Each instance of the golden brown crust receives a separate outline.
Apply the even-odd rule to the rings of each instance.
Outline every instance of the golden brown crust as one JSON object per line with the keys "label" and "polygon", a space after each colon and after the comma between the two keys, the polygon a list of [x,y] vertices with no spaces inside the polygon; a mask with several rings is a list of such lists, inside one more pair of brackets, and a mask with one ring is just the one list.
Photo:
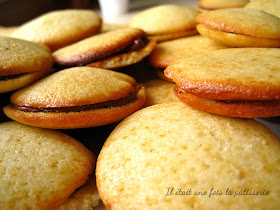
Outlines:
{"label": "golden brown crust", "polygon": [[10,105],[4,107],[4,113],[10,118],[20,122],[26,124],[39,127],[57,129],[70,129],[86,127],[91,127],[103,125],[112,123],[121,120],[134,112],[139,109],[144,105],[146,98],[145,88],[141,87],[137,94],[137,99],[134,101],[126,105],[114,107],[104,108],[93,110],[77,112],[61,113],[48,113],[38,112],[36,113],[20,111],[12,108]]}
{"label": "golden brown crust", "polygon": [[131,27],[139,28],[146,32],[148,36],[149,35],[158,35],[188,31],[194,29],[196,24],[195,18],[199,12],[195,9],[180,5],[167,4],[165,5],[160,5],[153,7],[149,8],[138,13],[131,18],[128,25]]}
{"label": "golden brown crust", "polygon": [[27,87],[14,92],[11,97],[11,103],[20,106],[47,108],[54,107],[68,107],[86,105],[100,103],[106,101],[116,100],[127,96],[134,91],[134,85],[136,85],[135,79],[128,75],[122,73],[99,68],[87,67],[72,67],[72,68],[61,70]]}
{"label": "golden brown crust", "polygon": [[96,35],[90,37],[75,43],[67,46],[56,51],[53,54],[55,62],[56,63],[61,66],[76,66],[85,65],[96,60],[106,57],[115,53],[123,49],[128,46],[136,39],[141,37],[145,35],[141,29],[131,28],[125,28],[121,29],[115,30],[109,32]]}
{"label": "golden brown crust", "polygon": [[258,37],[277,39],[280,39],[280,19],[277,17],[268,13],[264,12],[260,10],[248,8],[230,8],[228,9],[222,9],[203,12],[196,16],[196,20],[197,22],[205,25],[212,28],[226,32],[227,32]]}
{"label": "golden brown crust", "polygon": [[20,26],[11,36],[15,37],[45,44],[53,51],[70,44],[76,42],[89,36],[98,33],[101,29],[102,24],[102,20],[96,12],[92,10],[72,9],[63,10],[51,11],[31,20],[28,22]]}
{"label": "golden brown crust", "polygon": [[171,79],[184,91],[195,95],[204,98],[223,100],[280,100],[280,80],[279,65],[280,49],[276,48],[231,48],[229,49],[223,49],[201,54],[195,55],[188,59],[182,59],[170,65],[164,70],[165,76]]}
{"label": "golden brown crust", "polygon": [[149,40],[145,47],[139,50],[135,51],[128,52],[102,59],[95,62],[93,62],[87,65],[88,66],[101,68],[110,69],[115,69],[130,65],[136,63],[140,61],[149,55],[150,55],[153,50],[156,46],[157,43],[156,40]]}
{"label": "golden brown crust", "polygon": [[280,100],[260,101],[221,101],[203,98],[181,91],[177,86],[174,90],[176,95],[181,101],[190,106],[196,109],[208,112],[231,117],[249,118],[264,117],[271,117],[280,116]]}
{"label": "golden brown crust", "polygon": [[0,67],[0,76],[5,76],[37,71],[42,71],[51,69],[53,64],[53,60],[52,55],[49,48],[41,44],[27,41],[10,37],[0,36],[0,60],[1,58]]}

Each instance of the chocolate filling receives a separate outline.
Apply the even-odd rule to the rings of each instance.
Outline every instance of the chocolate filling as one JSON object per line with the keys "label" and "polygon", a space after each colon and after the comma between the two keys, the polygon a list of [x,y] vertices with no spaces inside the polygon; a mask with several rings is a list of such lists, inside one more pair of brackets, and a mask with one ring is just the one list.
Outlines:
{"label": "chocolate filling", "polygon": [[94,104],[66,107],[53,107],[45,108],[35,107],[19,106],[12,104],[11,103],[11,108],[22,111],[27,112],[42,112],[49,113],[47,112],[58,113],[78,112],[84,111],[105,108],[113,107],[122,106],[132,102],[136,100],[137,98],[136,93],[140,90],[143,85],[139,84],[138,84],[134,87],[134,91],[132,92],[126,97],[115,100],[102,102]]}
{"label": "chocolate filling", "polygon": [[125,48],[116,54],[129,53],[127,52],[137,51],[143,48],[148,44],[149,40],[145,37],[140,37],[136,39],[135,39],[132,44]]}
{"label": "chocolate filling", "polygon": [[26,74],[29,74],[27,73],[22,73],[20,74],[10,75],[4,76],[0,76],[0,80],[2,81],[6,81],[11,79],[15,79],[20,77]]}
{"label": "chocolate filling", "polygon": [[119,51],[115,53],[104,57],[90,62],[87,64],[93,63],[91,62],[96,62],[110,57],[123,54],[125,53],[134,52],[132,51],[137,51],[145,47],[149,42],[149,40],[145,37],[140,37],[136,39],[130,44],[130,45]]}

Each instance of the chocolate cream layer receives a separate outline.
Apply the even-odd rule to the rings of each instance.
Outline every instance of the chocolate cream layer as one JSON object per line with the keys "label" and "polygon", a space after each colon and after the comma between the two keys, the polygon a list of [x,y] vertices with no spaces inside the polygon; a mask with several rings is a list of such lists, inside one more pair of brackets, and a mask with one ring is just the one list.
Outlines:
{"label": "chocolate cream layer", "polygon": [[136,100],[137,98],[137,94],[140,89],[143,88],[143,84],[138,84],[134,87],[134,91],[133,91],[127,96],[126,97],[115,100],[107,101],[94,104],[66,107],[49,107],[47,108],[35,107],[19,106],[14,104],[10,104],[11,108],[21,111],[28,112],[39,112],[50,113],[48,112],[57,113],[80,112],[83,111],[93,110],[105,108],[116,107],[126,105]]}
{"label": "chocolate cream layer", "polygon": [[25,75],[29,73],[28,72],[26,73],[16,74],[14,75],[0,76],[0,81],[6,81],[12,79],[16,79]]}
{"label": "chocolate cream layer", "polygon": [[133,42],[128,46],[114,53],[98,59],[94,60],[91,61],[83,65],[87,65],[92,63],[93,62],[97,62],[104,59],[114,56],[123,54],[135,51],[138,51],[145,47],[149,42],[149,39],[148,39],[144,36],[140,37],[136,38],[138,39],[133,40]]}

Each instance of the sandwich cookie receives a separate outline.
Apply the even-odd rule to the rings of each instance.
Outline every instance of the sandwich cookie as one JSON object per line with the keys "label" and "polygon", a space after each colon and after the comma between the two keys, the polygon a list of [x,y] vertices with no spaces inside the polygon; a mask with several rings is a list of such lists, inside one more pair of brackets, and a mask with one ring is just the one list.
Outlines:
{"label": "sandwich cookie", "polygon": [[198,32],[202,35],[221,43],[231,47],[280,47],[280,18],[268,13],[262,11],[257,9],[247,8],[229,8],[203,12],[198,15],[196,19],[199,24],[196,27]]}
{"label": "sandwich cookie", "polygon": [[249,1],[249,0],[214,0],[199,0],[199,2],[196,8],[202,11],[208,10],[212,10],[228,8],[241,8],[245,6]]}
{"label": "sandwich cookie", "polygon": [[179,101],[178,97],[174,94],[174,91],[173,91],[176,85],[177,84],[173,83],[164,80],[158,79],[152,79],[154,80],[149,80],[143,83],[144,86],[146,91],[146,101],[144,105],[144,107],[162,103],[169,102],[174,102]]}
{"label": "sandwich cookie", "polygon": [[44,14],[20,26],[11,36],[14,37],[31,41],[36,42],[42,43],[46,45],[53,51],[60,48],[73,43],[97,33],[101,30],[102,21],[98,14],[94,10],[72,9],[65,10],[52,11]]}
{"label": "sandwich cookie", "polygon": [[251,8],[258,9],[271,14],[276,16],[280,18],[280,1],[278,0],[253,0],[255,1],[251,1],[244,6],[246,8]]}
{"label": "sandwich cookie", "polygon": [[[56,209],[63,204],[72,196],[80,191],[80,187],[84,187],[95,180],[89,180],[89,176],[94,176],[94,171],[96,158],[91,151],[87,149],[84,145],[77,141],[73,138],[61,132],[57,131],[29,126],[13,121],[0,123],[0,158],[1,156],[0,168],[1,174],[0,179],[1,183],[0,200],[0,205],[1,209]],[[95,194],[97,190],[93,190],[91,194],[98,198],[99,196]],[[97,205],[95,202],[91,205]]]}
{"label": "sandwich cookie", "polygon": [[136,63],[140,61],[150,54],[156,45],[156,41],[147,39],[145,33],[141,29],[131,28],[121,28],[123,29],[113,30],[106,33],[98,34],[73,44],[60,49],[54,52],[53,55],[56,64],[61,67],[85,66],[89,66],[108,69],[115,69],[126,66]]}
{"label": "sandwich cookie", "polygon": [[52,72],[53,60],[51,51],[45,46],[41,44],[18,39],[4,36],[0,36],[0,93],[9,92],[23,87],[43,77]]}
{"label": "sandwich cookie", "polygon": [[215,115],[194,109],[180,102],[172,102],[149,106],[134,113],[122,121],[109,136],[99,154],[96,166],[97,187],[102,201],[108,209],[240,209],[251,209],[255,208],[264,209],[277,209],[280,204],[279,198],[280,194],[280,142],[272,132],[264,125],[252,119],[233,118]]}
{"label": "sandwich cookie", "polygon": [[157,74],[161,79],[166,80],[171,82],[173,81],[166,77],[165,78],[163,70],[169,65],[181,58],[187,58],[195,54],[213,51],[219,49],[227,48],[226,46],[219,43],[208,38],[204,36],[199,35],[191,36],[163,42],[162,43],[158,43],[153,51],[149,56],[149,62],[155,69]]}
{"label": "sandwich cookie", "polygon": [[276,48],[233,48],[229,49],[223,49],[207,53],[196,55],[188,59],[182,59],[168,66],[165,70],[165,76],[173,80],[178,86],[175,93],[182,101],[195,108],[214,113],[234,117],[247,117],[251,118],[258,117],[271,117],[280,115],[280,58],[280,49]]}
{"label": "sandwich cookie", "polygon": [[66,129],[91,127],[108,124],[121,120],[142,107],[145,101],[145,88],[137,83],[135,79],[125,74],[108,70],[90,67],[75,67],[62,70],[51,75],[23,89],[19,90],[12,94],[11,99],[11,104],[3,108],[5,114],[10,118],[25,124],[41,127],[56,129]]}
{"label": "sandwich cookie", "polygon": [[175,5],[170,4],[166,5],[161,5],[149,8],[145,10],[138,13],[131,18],[128,24],[131,27],[139,28],[145,31],[149,37],[154,39],[158,41],[158,42],[170,40],[186,36],[197,34],[196,27],[195,29],[196,23],[195,17],[200,13],[196,9],[187,7],[180,5]]}

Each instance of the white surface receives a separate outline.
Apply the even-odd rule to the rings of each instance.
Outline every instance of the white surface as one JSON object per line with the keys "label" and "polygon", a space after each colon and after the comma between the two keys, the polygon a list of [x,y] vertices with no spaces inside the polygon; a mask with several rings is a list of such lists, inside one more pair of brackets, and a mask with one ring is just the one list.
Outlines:
{"label": "white surface", "polygon": [[101,14],[103,18],[104,19],[117,17],[120,15],[127,13],[129,8],[129,0],[99,0],[100,10],[101,8]]}

